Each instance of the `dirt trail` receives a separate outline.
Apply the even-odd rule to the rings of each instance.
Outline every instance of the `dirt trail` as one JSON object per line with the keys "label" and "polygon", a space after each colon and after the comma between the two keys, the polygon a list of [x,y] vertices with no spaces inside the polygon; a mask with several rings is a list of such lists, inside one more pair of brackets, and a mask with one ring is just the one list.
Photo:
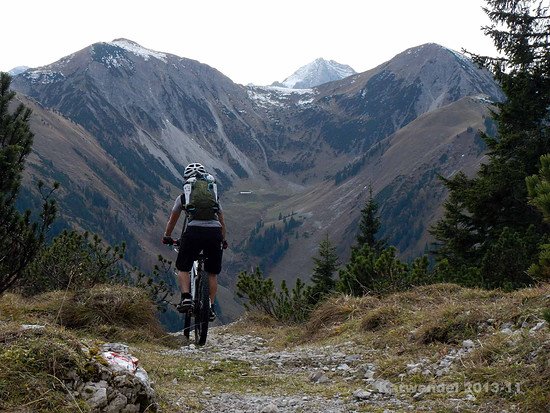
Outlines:
{"label": "dirt trail", "polygon": [[174,389],[164,392],[163,398],[169,397],[171,406],[179,411],[230,412],[238,413],[247,412],[351,412],[374,411],[378,412],[429,411],[429,406],[422,406],[413,399],[411,394],[403,398],[392,390],[392,384],[378,376],[376,361],[379,351],[366,348],[351,342],[328,346],[300,346],[282,350],[273,348],[268,341],[261,337],[232,333],[230,326],[211,328],[205,347],[198,347],[193,344],[185,344],[180,349],[164,351],[162,355],[181,367],[170,384]]}

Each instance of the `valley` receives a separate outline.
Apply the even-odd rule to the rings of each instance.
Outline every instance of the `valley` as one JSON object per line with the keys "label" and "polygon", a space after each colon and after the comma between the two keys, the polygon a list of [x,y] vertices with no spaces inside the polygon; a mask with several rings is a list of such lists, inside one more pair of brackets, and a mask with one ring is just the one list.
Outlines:
{"label": "valley", "polygon": [[[181,193],[181,171],[187,163],[201,161],[217,179],[228,226],[230,247],[224,256],[224,270],[220,275],[222,308],[226,308],[225,320],[233,319],[240,311],[233,294],[237,273],[261,264],[266,275],[291,282],[297,277],[307,280],[319,242],[328,233],[344,261],[354,240],[359,215],[371,187],[382,216],[382,236],[398,247],[403,258],[411,258],[429,249],[431,239],[427,230],[439,215],[446,194],[438,176],[450,176],[460,170],[470,173],[476,171],[485,153],[478,131],[491,131],[490,104],[503,96],[489,74],[458,53],[432,43],[412,48],[368,71],[306,89],[238,85],[215,69],[190,59],[149,50],[129,40],[119,39],[112,42],[94,44],[48,66],[30,69],[14,77],[12,85],[20,100],[33,109],[34,151],[28,163],[20,207],[33,207],[39,202],[34,184],[39,180],[62,183],[57,195],[61,213],[55,228],[71,227],[96,232],[109,243],[127,243],[127,261],[144,269],[152,266],[158,254],[171,255],[159,242],[173,200]],[[251,238],[256,230],[256,239],[273,227],[286,228],[279,242],[254,252]],[[286,223],[291,217],[296,221],[290,229]]]}

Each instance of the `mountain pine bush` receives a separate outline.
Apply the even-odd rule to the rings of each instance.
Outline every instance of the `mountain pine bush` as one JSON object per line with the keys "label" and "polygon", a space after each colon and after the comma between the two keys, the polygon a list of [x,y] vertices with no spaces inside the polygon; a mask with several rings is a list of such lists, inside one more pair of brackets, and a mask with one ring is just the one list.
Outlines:
{"label": "mountain pine bush", "polygon": [[[21,185],[21,178],[25,160],[31,151],[33,136],[29,126],[31,110],[20,103],[12,112],[10,107],[14,106],[13,100],[15,96],[14,92],[10,91],[11,77],[6,73],[0,72],[0,224],[0,294],[12,286],[17,280],[23,276],[25,269],[42,247],[46,233],[56,216],[56,209],[55,204],[50,198],[51,192],[43,196],[44,200],[39,219],[35,222],[31,216],[31,211],[19,212],[16,208],[15,204]],[[39,183],[39,188],[44,187]]]}

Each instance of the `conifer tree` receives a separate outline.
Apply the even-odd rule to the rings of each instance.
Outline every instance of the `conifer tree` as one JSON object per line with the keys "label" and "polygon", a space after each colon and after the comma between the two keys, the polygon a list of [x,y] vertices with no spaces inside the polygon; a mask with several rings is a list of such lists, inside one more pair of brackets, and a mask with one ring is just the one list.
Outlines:
{"label": "conifer tree", "polygon": [[360,249],[363,245],[367,245],[375,250],[379,252],[385,247],[386,243],[385,241],[376,239],[376,235],[380,229],[381,223],[378,213],[378,205],[373,197],[372,187],[369,187],[369,197],[364,207],[361,211],[361,217],[359,225],[359,229],[356,240]]}
{"label": "conifer tree", "polygon": [[[530,281],[524,275],[526,269],[536,258],[537,246],[543,242],[544,235],[548,230],[539,212],[528,203],[525,178],[537,172],[539,156],[550,152],[549,112],[550,102],[550,18],[547,8],[543,8],[537,0],[486,0],[488,6],[485,10],[493,24],[484,28],[485,33],[492,38],[497,49],[504,56],[496,58],[473,55],[474,60],[490,70],[506,95],[506,100],[497,104],[493,116],[497,126],[497,137],[483,136],[488,148],[488,162],[482,165],[476,176],[471,179],[460,173],[449,179],[443,180],[450,193],[446,203],[444,216],[431,230],[438,242],[437,249],[438,261],[449,267],[451,273],[477,278],[476,284],[485,287],[520,287]],[[491,261],[511,253],[521,257],[521,269],[517,266],[503,268],[491,265]]]}
{"label": "conifer tree", "polygon": [[[542,213],[545,221],[550,224],[550,153],[540,157],[541,164],[540,173],[526,178],[529,195],[530,203],[538,208]],[[532,264],[527,272],[536,280],[541,280],[546,281],[550,280],[550,238],[547,242],[539,246],[540,253],[538,262]]]}
{"label": "conifer tree", "polygon": [[550,153],[545,155],[541,156],[540,160],[541,166],[539,174],[528,177],[526,179],[527,186],[529,195],[530,203],[536,207],[541,211],[546,222],[550,223]]}
{"label": "conifer tree", "polygon": [[10,91],[11,77],[6,73],[1,72],[0,77],[0,224],[0,293],[4,292],[22,275],[24,270],[39,250],[43,243],[46,231],[55,218],[56,210],[55,205],[48,195],[44,196],[43,208],[38,222],[33,222],[30,211],[20,213],[15,206],[16,199],[21,186],[21,179],[25,160],[31,151],[33,136],[29,126],[31,110],[20,103],[11,114],[10,105],[15,96],[14,92]]}
{"label": "conifer tree", "polygon": [[361,211],[361,217],[359,225],[359,229],[356,240],[357,244],[351,248],[351,256],[348,263],[339,271],[339,279],[336,286],[337,290],[344,293],[359,296],[374,290],[378,275],[375,269],[375,263],[386,247],[386,241],[377,239],[376,235],[380,229],[381,223],[378,213],[378,206],[373,196],[372,187],[369,187],[369,196],[364,207]]}
{"label": "conifer tree", "polygon": [[323,297],[331,293],[335,288],[336,281],[333,277],[338,268],[339,260],[335,247],[331,243],[327,233],[325,237],[319,244],[318,256],[313,258],[314,264],[313,274],[312,275],[311,280],[313,284],[308,291],[311,303],[314,304],[318,302]]}

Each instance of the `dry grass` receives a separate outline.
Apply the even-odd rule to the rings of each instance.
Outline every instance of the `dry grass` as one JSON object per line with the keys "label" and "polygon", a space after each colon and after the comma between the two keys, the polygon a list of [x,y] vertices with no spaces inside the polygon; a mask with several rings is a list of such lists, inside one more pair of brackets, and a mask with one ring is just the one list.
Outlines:
{"label": "dry grass", "polygon": [[78,292],[54,291],[27,299],[15,294],[6,294],[0,297],[0,320],[8,320],[28,324],[57,324],[79,332],[85,335],[106,340],[113,340],[129,342],[136,342],[151,341],[173,347],[177,345],[175,339],[166,333],[158,320],[156,308],[143,290],[137,288],[119,285],[97,285],[90,289]]}
{"label": "dry grass", "polygon": [[333,328],[350,321],[360,319],[368,310],[377,308],[380,304],[380,300],[372,296],[367,296],[359,298],[343,295],[337,295],[329,298],[323,302],[314,309],[304,329],[304,337],[311,339],[320,338],[326,335]]}
{"label": "dry grass", "polygon": [[[511,292],[470,289],[451,284],[442,284],[419,287],[408,291],[379,298],[367,297],[333,296],[319,305],[312,313],[308,323],[298,328],[270,327],[265,332],[293,338],[286,344],[339,345],[349,342],[367,350],[368,358],[378,366],[376,377],[397,383],[414,384],[464,383],[501,384],[511,383],[511,391],[494,392],[491,388],[475,395],[477,400],[472,411],[484,412],[503,411],[517,411],[536,413],[550,410],[550,329],[548,325],[535,332],[529,330],[545,318],[545,314],[550,313],[550,283],[535,287]],[[472,339],[476,348],[454,363],[452,369],[442,377],[407,374],[407,364],[424,360],[425,367],[435,365],[447,355],[461,348],[465,339]],[[425,395],[424,406],[434,411],[447,411],[446,399],[441,395]],[[512,327],[513,334],[500,332],[505,324]],[[249,329],[262,330],[253,323],[247,325]],[[521,386],[521,392],[515,392],[516,386]]]}
{"label": "dry grass", "polygon": [[431,314],[427,314],[424,324],[419,327],[416,335],[420,343],[427,344],[438,342],[452,344],[458,344],[467,339],[471,339],[476,337],[480,323],[486,318],[486,314],[482,311],[465,310],[464,307],[453,304],[439,308]]}
{"label": "dry grass", "polygon": [[360,325],[361,330],[366,331],[373,331],[388,327],[398,322],[402,311],[399,307],[393,306],[384,306],[372,310],[363,316],[361,320]]}
{"label": "dry grass", "polygon": [[59,323],[70,328],[85,328],[103,325],[116,326],[131,328],[145,328],[155,334],[161,333],[162,329],[156,317],[156,308],[143,290],[131,287],[116,285],[98,285],[91,289],[72,294],[59,313]]}

